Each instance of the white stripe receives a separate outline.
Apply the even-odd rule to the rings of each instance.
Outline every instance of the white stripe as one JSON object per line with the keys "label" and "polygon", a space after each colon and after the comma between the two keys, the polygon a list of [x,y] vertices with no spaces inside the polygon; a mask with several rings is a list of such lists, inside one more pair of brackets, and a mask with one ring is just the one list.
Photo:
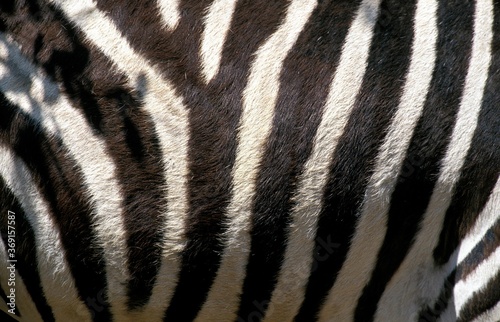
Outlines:
{"label": "white stripe", "polygon": [[321,312],[320,317],[325,321],[332,317],[336,320],[343,321],[353,320],[353,315],[358,300],[362,293],[364,286],[368,283],[377,260],[377,255],[385,236],[390,201],[413,131],[422,112],[433,71],[436,56],[435,47],[437,36],[437,29],[436,12],[437,4],[435,0],[420,0],[417,6],[414,22],[415,35],[411,61],[406,82],[398,109],[389,128],[388,133],[378,155],[373,174],[368,184],[361,215],[346,260],[328,297]]}
{"label": "white stripe", "polygon": [[[17,270],[11,271],[10,266],[19,267],[19,265],[23,265],[22,261],[8,263],[7,248],[1,237],[0,239],[0,264],[1,262],[0,286],[7,297],[7,302],[9,306],[3,300],[0,300],[0,310],[3,311],[13,319],[21,321],[18,317],[8,311],[12,312],[21,313],[23,321],[43,322],[43,321],[35,306],[21,276]],[[14,237],[15,242],[18,246],[22,241],[22,237],[16,233]],[[7,219],[7,213],[3,214]],[[2,223],[2,225],[6,225],[8,223]],[[6,212],[9,210],[5,209],[4,211]]]}
{"label": "white stripe", "polygon": [[180,0],[158,0],[158,6],[163,22],[168,29],[174,30],[177,26],[181,17],[180,16],[179,4]]}
{"label": "white stripe", "polygon": [[466,80],[463,94],[449,147],[443,160],[439,176],[432,196],[422,222],[420,231],[409,253],[387,287],[379,303],[375,321],[385,321],[389,319],[406,320],[408,315],[418,311],[420,303],[416,303],[415,298],[428,299],[433,299],[437,298],[449,267],[439,270],[435,269],[432,252],[438,242],[446,211],[449,206],[455,185],[459,178],[461,170],[471,143],[477,123],[491,58],[491,50],[493,14],[493,8],[491,0],[477,1],[475,19],[475,25],[471,60]]}
{"label": "white stripe", "polygon": [[188,168],[187,161],[187,150],[189,133],[188,126],[188,113],[181,99],[177,95],[172,85],[166,80],[141,56],[135,52],[121,35],[114,24],[101,12],[97,9],[91,0],[51,0],[57,4],[74,23],[83,31],[87,38],[103,52],[115,65],[122,72],[127,75],[131,84],[136,84],[136,89],[142,94],[144,110],[151,116],[160,144],[165,170],[165,176],[168,188],[165,230],[165,238],[162,263],[150,301],[142,311],[129,314],[129,320],[161,320],[164,312],[173,294],[180,266],[178,255],[184,246],[184,221],[187,209],[187,192],[186,181]]}
{"label": "white stripe", "polygon": [[0,174],[23,208],[26,217],[34,232],[36,243],[37,264],[40,275],[41,282],[48,305],[52,307],[54,316],[57,321],[91,321],[91,316],[85,304],[80,300],[68,265],[65,258],[59,232],[42,197],[33,182],[28,170],[22,161],[18,158],[8,149],[0,144]]}
{"label": "white stripe", "polygon": [[459,317],[464,305],[473,297],[474,293],[480,291],[488,286],[488,282],[498,274],[500,267],[500,246],[492,254],[479,265],[477,266],[475,270],[468,275],[465,280],[460,280],[455,286],[453,291],[454,299],[454,309],[458,314]]}
{"label": "white stripe", "polygon": [[279,79],[283,62],[289,51],[293,46],[316,4],[316,0],[295,0],[289,6],[285,20],[278,29],[257,52],[250,73],[248,84],[244,91],[242,116],[240,121],[239,136],[239,144],[237,148],[236,161],[233,173],[233,197],[228,208],[228,216],[230,220],[227,233],[227,247],[223,255],[218,273],[207,300],[196,320],[200,322],[210,319],[214,321],[235,321],[239,301],[239,297],[243,283],[250,244],[249,228],[253,197],[255,193],[255,182],[264,150],[264,146],[271,130],[274,111],[280,84]]}
{"label": "white stripe", "polygon": [[309,276],[312,259],[311,255],[314,244],[313,239],[317,216],[322,206],[317,201],[322,199],[322,192],[326,181],[331,154],[344,126],[362,81],[370,44],[373,23],[376,19],[377,11],[377,4],[364,1],[347,36],[337,73],[331,84],[323,117],[317,132],[313,149],[311,156],[305,165],[305,172],[299,179],[299,189],[296,196],[297,204],[292,211],[292,224],[281,272],[271,298],[264,321],[291,321],[296,314],[303,300],[305,287]]}
{"label": "white stripe", "polygon": [[[484,236],[489,228],[490,228],[495,224],[499,217],[498,209],[500,209],[500,178],[499,178],[492,193],[478,218],[475,227],[471,230],[462,244],[465,247],[460,246],[458,253],[458,264],[457,264],[457,250],[449,261],[447,273],[450,274],[454,268],[461,262],[480,241]],[[455,320],[457,315],[456,309],[455,298],[452,297],[445,312],[441,316],[441,321],[446,321]],[[468,298],[472,296],[474,288],[468,289],[464,289],[462,286],[462,290],[458,290],[455,288],[454,292],[460,292],[459,297],[464,297]],[[491,321],[487,319],[482,320],[483,321]],[[499,314],[495,317],[498,318]],[[479,288],[482,285],[478,285]]]}
{"label": "white stripe", "polygon": [[498,322],[498,320],[500,316],[500,300],[493,308],[485,312],[472,321],[474,322]]}
{"label": "white stripe", "polygon": [[85,185],[89,190],[95,210],[93,219],[96,224],[95,229],[99,242],[103,247],[107,273],[108,297],[112,304],[112,311],[117,317],[120,311],[125,312],[126,292],[124,286],[128,280],[125,235],[122,218],[122,200],[115,174],[115,165],[105,150],[105,142],[94,135],[81,111],[75,109],[68,100],[60,94],[57,85],[46,78],[29,62],[22,55],[16,46],[6,39],[4,35],[0,35],[0,42],[8,48],[9,56],[0,58],[0,88],[7,98],[19,106],[22,110],[30,115],[34,121],[38,123],[52,136],[59,137],[64,143],[83,173],[85,181]]}
{"label": "white stripe", "polygon": [[231,24],[232,17],[236,6],[236,0],[215,0],[210,6],[204,22],[204,28],[201,41],[201,48],[202,70],[207,84],[216,75],[219,69],[224,43]]}

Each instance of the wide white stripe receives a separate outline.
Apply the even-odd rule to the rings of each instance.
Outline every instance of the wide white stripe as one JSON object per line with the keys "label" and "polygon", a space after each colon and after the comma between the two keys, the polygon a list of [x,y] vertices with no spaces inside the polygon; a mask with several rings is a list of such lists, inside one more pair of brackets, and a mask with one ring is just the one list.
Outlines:
{"label": "wide white stripe", "polygon": [[55,319],[63,321],[91,321],[90,313],[84,303],[79,299],[70,270],[65,258],[62,245],[60,241],[60,235],[56,225],[51,216],[43,198],[34,184],[28,170],[22,161],[13,154],[9,149],[0,145],[0,173],[9,188],[19,201],[24,211],[28,221],[34,232],[36,243],[37,264],[40,275],[42,285],[47,302],[52,308]]}
{"label": "wide white stripe", "polygon": [[160,144],[165,170],[165,177],[168,185],[165,231],[165,239],[162,263],[150,301],[142,311],[129,314],[129,319],[136,321],[141,320],[153,321],[162,319],[165,310],[172,296],[177,280],[180,264],[178,255],[184,246],[184,221],[187,209],[187,186],[186,181],[188,169],[187,160],[187,150],[189,133],[188,124],[188,113],[180,97],[178,97],[172,84],[168,81],[140,55],[135,52],[121,35],[114,24],[101,12],[97,9],[91,0],[51,0],[57,4],[72,21],[83,31],[87,38],[105,54],[115,65],[122,72],[128,76],[130,83],[136,85],[136,90],[140,92],[143,98],[143,109],[151,116]]}
{"label": "wide white stripe", "polygon": [[[234,321],[236,316],[250,245],[249,228],[253,197],[255,193],[255,182],[258,171],[258,167],[263,155],[265,144],[271,129],[275,106],[280,85],[279,78],[283,62],[292,46],[293,46],[316,4],[316,0],[295,0],[289,6],[285,20],[278,29],[257,52],[256,57],[252,65],[247,87],[244,91],[242,116],[240,121],[239,136],[239,144],[237,148],[236,161],[233,173],[233,197],[228,208],[228,216],[230,220],[227,233],[227,247],[223,255],[220,268],[207,300],[196,320],[200,322],[207,321],[208,317],[214,321]],[[245,321],[248,317],[242,317]]]}
{"label": "wide white stripe", "polygon": [[436,12],[437,4],[435,0],[419,0],[414,21],[415,36],[410,67],[398,110],[393,119],[376,161],[374,173],[370,179],[365,196],[361,216],[345,262],[319,316],[325,321],[333,317],[337,320],[344,321],[352,320],[357,301],[361,295],[364,287],[369,281],[372,271],[376,264],[378,251],[382,245],[386,231],[387,217],[391,198],[413,131],[422,112],[433,71],[436,56],[435,47],[437,36],[437,29]]}
{"label": "wide white stripe", "polygon": [[311,255],[314,243],[313,239],[317,216],[321,207],[319,203],[326,180],[331,156],[344,125],[362,81],[372,34],[373,24],[376,19],[378,8],[378,2],[364,1],[361,6],[347,36],[344,48],[336,74],[330,87],[323,117],[318,129],[312,153],[306,164],[304,173],[299,179],[299,189],[295,198],[297,202],[296,206],[292,211],[292,224],[282,268],[265,317],[264,321],[290,321],[295,316],[303,300],[305,287],[309,276],[312,259]]}
{"label": "wide white stripe", "polygon": [[[33,302],[21,276],[18,271],[12,272],[9,268],[11,264],[15,267],[19,267],[19,265],[24,265],[21,261],[8,263],[7,248],[1,237],[0,240],[0,263],[1,267],[0,282],[0,286],[8,298],[7,300],[9,304],[15,304],[14,312],[18,313],[21,312],[23,321],[42,322],[42,318],[38,312],[34,302]],[[13,309],[11,306],[7,306],[3,299],[0,302],[0,310],[6,312],[11,318],[22,321],[16,317],[18,316],[8,312]],[[22,243],[21,236],[17,235],[17,230],[14,239],[17,244]],[[8,218],[6,213],[4,218]],[[2,223],[2,225],[6,225],[8,223]],[[5,209],[6,212],[9,210]]]}
{"label": "wide white stripe", "polygon": [[223,47],[228,32],[230,27],[233,14],[237,0],[215,0],[210,6],[204,22],[204,28],[201,41],[201,48],[202,70],[207,83],[216,75],[219,69]]}
{"label": "wide white stripe", "polygon": [[[21,54],[16,46],[6,39],[4,35],[0,35],[0,42],[8,48],[8,57],[0,57],[0,88],[7,98],[19,106],[22,110],[30,115],[34,121],[39,123],[48,133],[61,139],[83,172],[85,180],[85,185],[89,190],[95,210],[94,218],[96,231],[99,241],[103,247],[107,271],[108,298],[113,305],[112,312],[118,317],[120,312],[125,312],[126,292],[123,286],[129,277],[126,268],[126,245],[122,219],[121,196],[115,175],[115,165],[105,150],[105,141],[94,135],[81,111],[72,107],[71,103],[60,94],[57,85],[46,78],[28,61]],[[17,67],[23,65],[23,69]]]}
{"label": "wide white stripe", "polygon": [[163,21],[167,28],[172,30],[176,28],[178,24],[181,17],[180,16],[179,4],[180,0],[158,0],[157,4]]}
{"label": "wide white stripe", "polygon": [[477,1],[475,17],[475,25],[471,60],[467,76],[463,95],[449,146],[443,161],[439,176],[432,196],[422,222],[420,231],[409,253],[387,287],[379,303],[375,321],[387,321],[388,319],[407,320],[409,315],[418,313],[420,303],[416,303],[415,297],[423,299],[434,299],[438,296],[449,267],[439,270],[434,268],[432,251],[438,242],[446,211],[449,206],[454,188],[458,179],[476,127],[491,58],[491,49],[493,14],[493,6],[491,0]]}

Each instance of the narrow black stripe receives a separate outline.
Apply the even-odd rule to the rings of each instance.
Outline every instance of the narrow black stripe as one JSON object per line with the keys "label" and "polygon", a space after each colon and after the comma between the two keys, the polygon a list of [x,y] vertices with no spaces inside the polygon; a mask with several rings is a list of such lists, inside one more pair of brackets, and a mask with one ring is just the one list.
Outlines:
{"label": "narrow black stripe", "polygon": [[[360,1],[328,1],[318,5],[284,62],[280,78],[281,84],[275,109],[273,124],[257,180],[252,219],[251,248],[238,316],[246,321],[251,314],[254,321],[263,317],[279,274],[284,255],[290,220],[290,213],[293,207],[292,197],[297,190],[297,178],[309,156],[331,82],[339,60],[343,42]],[[257,309],[261,311],[259,316],[254,314]]]}
{"label": "narrow black stripe", "polygon": [[[373,161],[382,142],[391,119],[398,105],[410,60],[411,48],[413,37],[412,21],[415,9],[414,1],[399,2],[390,0],[381,2],[381,13],[376,24],[365,75],[362,86],[355,103],[352,114],[338,143],[338,147],[333,158],[328,181],[324,196],[324,205],[320,214],[315,245],[315,258],[324,258],[324,261],[317,261],[308,283],[305,300],[295,321],[314,321],[323,301],[334,283],[348,251],[350,239],[354,232],[357,217],[368,179],[373,172]],[[341,245],[336,251],[326,256],[320,252],[325,241]],[[371,312],[355,317],[359,320],[370,320]]]}
{"label": "narrow black stripe", "polygon": [[[8,256],[8,230],[16,232],[13,237],[16,244],[14,258],[10,258],[18,261],[14,264],[42,319],[47,322],[55,321],[52,311],[45,298],[41,283],[37,265],[36,242],[34,233],[19,202],[7,186],[2,177],[0,177],[0,231]],[[13,212],[14,220],[9,220],[9,211]],[[8,226],[13,226],[15,229],[8,229]]]}
{"label": "narrow black stripe", "polygon": [[[60,84],[63,91],[70,97],[75,108],[81,109],[86,116],[89,123],[105,141],[108,153],[113,160],[116,167],[116,174],[123,197],[123,212],[128,250],[128,269],[131,276],[127,286],[128,308],[133,309],[143,306],[149,300],[161,263],[164,220],[163,210],[166,206],[162,156],[152,120],[140,108],[136,93],[129,87],[125,76],[117,72],[107,58],[93,46],[85,42],[84,37],[67,22],[59,11],[49,6],[40,7],[33,15],[28,15],[31,11],[19,6],[19,14],[6,21],[24,18],[21,30],[12,27],[13,36],[22,44],[25,54],[43,67],[45,72]],[[38,30],[37,34],[29,33],[30,29]]]}
{"label": "narrow black stripe", "polygon": [[453,289],[455,285],[458,281],[466,279],[469,274],[471,273],[500,246],[500,218],[485,234],[481,240],[471,251],[467,256],[447,278],[441,288],[440,294],[433,305],[429,305],[422,309],[418,320],[422,322],[427,321],[437,321],[440,316],[446,309],[450,303],[450,299],[452,299]]}
{"label": "narrow black stripe", "polygon": [[387,284],[406,256],[415,238],[419,225],[426,210],[439,174],[440,163],[446,151],[455,121],[466,77],[472,45],[474,4],[470,2],[453,3],[448,1],[440,1],[438,9],[438,37],[436,46],[436,64],[421,118],[417,124],[404,161],[402,170],[391,198],[391,203],[388,215],[387,230],[371,279],[364,289],[356,310],[356,317],[360,322],[372,318]]}
{"label": "narrow black stripe", "polygon": [[471,251],[467,256],[460,264],[457,269],[457,276],[458,280],[462,280],[466,279],[469,274],[474,270],[500,246],[500,217],[495,224],[488,230],[481,240]]}
{"label": "narrow black stripe", "polygon": [[[12,149],[17,156],[22,159],[32,176],[34,181],[49,206],[50,211],[59,230],[65,256],[75,281],[75,285],[81,300],[85,302],[93,316],[93,321],[111,321],[112,317],[106,297],[107,291],[105,264],[102,248],[98,244],[91,216],[93,210],[90,204],[90,199],[83,184],[84,180],[79,168],[69,155],[66,149],[60,140],[46,136],[30,119],[15,106],[8,102],[4,95],[0,93],[0,144]],[[99,294],[101,299],[98,311],[94,308],[88,299],[96,298]]]}
{"label": "narrow black stripe", "polygon": [[[434,260],[439,266],[447,263],[451,255],[458,246],[459,242],[472,227],[482,209],[490,196],[500,174],[500,112],[498,105],[500,98],[500,44],[500,3],[494,1],[494,10],[493,35],[491,51],[492,58],[484,93],[482,106],[477,125],[465,162],[462,169],[462,173],[456,187],[452,201],[445,217],[438,244],[434,250]],[[463,19],[460,19],[458,25],[463,24]],[[462,51],[464,47],[457,47]]]}
{"label": "narrow black stripe", "polygon": [[[472,298],[467,301],[459,315],[457,322],[471,321],[476,318],[483,313],[491,309],[498,303],[500,303],[500,270],[496,273],[495,277],[488,281],[485,288],[479,291],[475,292]],[[497,315],[496,319],[500,318]]]}
{"label": "narrow black stripe", "polygon": [[[0,311],[0,315],[1,321],[16,321],[10,315],[13,313],[9,313],[2,311]],[[10,298],[6,297],[8,296],[4,291],[2,287],[0,287],[0,297],[5,303],[6,304],[10,302]],[[15,316],[22,317],[21,311],[20,310],[17,304],[14,313]],[[10,297],[10,291],[11,290],[7,289],[9,295]],[[8,310],[11,307],[7,307]]]}

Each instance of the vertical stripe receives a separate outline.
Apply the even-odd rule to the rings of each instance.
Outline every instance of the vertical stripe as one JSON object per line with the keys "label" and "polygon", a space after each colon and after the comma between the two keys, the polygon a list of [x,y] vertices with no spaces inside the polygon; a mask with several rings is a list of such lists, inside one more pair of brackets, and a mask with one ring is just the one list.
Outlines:
{"label": "vertical stripe", "polygon": [[[327,121],[321,119],[326,102],[330,99],[330,110],[326,106],[325,117],[332,117],[331,106],[335,106],[329,93],[356,93],[356,76],[360,79],[363,72],[342,74],[348,61],[359,66],[364,64],[363,51],[346,54],[341,58],[342,48],[341,44],[346,38],[350,23],[355,18],[358,2],[321,2],[315,9],[285,61],[281,73],[281,82],[273,125],[258,179],[254,206],[251,261],[248,267],[247,286],[259,285],[252,293],[253,317],[265,314],[265,321],[290,321],[296,315],[302,301],[311,263],[313,241],[309,234],[315,229],[315,224],[317,200],[308,195],[316,189],[322,189],[321,182],[310,173],[304,174],[311,167],[328,167],[328,148],[316,145],[314,150],[314,138],[327,132]],[[346,79],[333,81],[339,88],[331,89],[332,78],[337,69]],[[370,42],[364,32],[349,39],[357,38],[358,43]],[[341,112],[335,120],[342,124]],[[315,159],[307,161],[312,152]],[[344,83],[349,83],[349,87],[341,88]]]}
{"label": "vertical stripe", "polygon": [[[163,246],[162,263],[158,273],[158,278],[152,291],[153,303],[145,307],[144,312],[151,309],[154,313],[148,314],[148,319],[162,314],[161,310],[168,304],[173,292],[179,267],[177,254],[181,251],[184,243],[183,233],[184,227],[183,221],[186,211],[186,192],[187,162],[186,158],[188,134],[187,125],[187,111],[171,84],[166,80],[129,46],[111,22],[103,15],[89,2],[79,2],[75,4],[69,1],[58,3],[67,15],[75,21],[85,34],[103,53],[107,55],[119,70],[127,73],[129,82],[136,84],[136,89],[142,98],[144,111],[151,115],[155,130],[160,142],[165,176],[167,185],[175,188],[168,191],[167,198],[166,221],[163,228],[165,233]],[[80,12],[87,12],[85,19],[79,17]]]}
{"label": "vertical stripe", "polygon": [[[15,266],[19,274],[17,275],[24,283],[28,292],[42,319],[48,322],[55,321],[51,308],[48,304],[43,291],[41,283],[39,270],[37,266],[36,243],[34,232],[27,219],[23,209],[20,203],[6,184],[3,178],[0,175],[0,229],[4,246],[9,244],[9,237],[13,238],[15,245],[14,259],[16,260]],[[18,296],[17,304],[22,305],[21,301]],[[14,215],[13,219],[9,218],[9,215]],[[7,236],[10,231],[11,235]],[[10,290],[9,286],[6,290]],[[8,263],[2,262],[6,265]]]}
{"label": "vertical stripe", "polygon": [[[390,23],[385,15],[379,15],[372,40],[367,66],[360,92],[357,96],[352,113],[338,142],[329,171],[329,178],[323,195],[324,201],[319,217],[314,250],[314,256],[323,260],[312,263],[314,267],[308,282],[305,299],[296,318],[297,321],[314,321],[323,302],[333,284],[344,261],[349,247],[349,241],[353,233],[357,217],[368,179],[371,175],[374,159],[398,104],[402,93],[402,81],[405,77],[410,61],[410,53],[413,36],[413,29],[409,27],[413,18],[415,4],[411,1],[400,4],[382,0],[380,11],[391,10]],[[321,246],[326,243],[339,246],[336,250],[328,252]]]}
{"label": "vertical stripe", "polygon": [[[228,224],[226,250],[223,256],[216,280],[212,286],[210,294],[203,309],[198,316],[198,321],[205,321],[207,317],[212,317],[219,321],[234,321],[238,308],[238,301],[245,275],[245,270],[250,244],[248,233],[258,171],[258,166],[262,161],[265,145],[272,127],[275,106],[278,96],[280,70],[288,52],[295,42],[301,30],[315,5],[315,1],[303,2],[295,1],[290,4],[285,18],[281,25],[276,31],[258,50],[253,61],[247,86],[243,94],[243,108],[239,128],[239,141],[236,153],[236,160],[233,172],[232,198],[228,208],[227,216],[229,220]],[[242,316],[240,308],[239,317],[246,319],[245,311]],[[245,301],[245,293],[243,293],[242,303]],[[227,281],[231,279],[232,283],[228,285]],[[263,285],[263,280],[258,282]],[[253,283],[252,287],[258,286]]]}
{"label": "vertical stripe", "polygon": [[227,33],[230,32],[231,19],[232,19],[237,0],[215,0],[210,6],[204,20],[204,28],[201,40],[200,58],[202,59],[202,70],[206,83],[210,82],[218,72],[221,59],[222,59],[222,52]]}
{"label": "vertical stripe", "polygon": [[[51,215],[51,211],[42,190],[36,186],[35,178],[30,175],[30,170],[19,158],[14,156],[13,152],[0,145],[0,174],[8,187],[17,198],[27,217],[28,222],[33,229],[36,247],[36,257],[37,261],[32,264],[38,267],[43,292],[48,304],[51,308],[56,321],[63,320],[68,318],[83,321],[91,321],[91,312],[96,308],[85,306],[87,298],[79,296],[78,283],[74,278],[81,278],[86,275],[73,275],[71,264],[71,256],[66,256],[64,234],[60,229],[68,228],[61,224],[58,228],[57,219]],[[71,231],[73,239],[79,235]],[[106,307],[99,306],[103,311]],[[89,243],[84,245],[89,248]]]}
{"label": "vertical stripe", "polygon": [[[471,147],[464,164],[462,173],[449,208],[447,212],[441,233],[439,242],[434,251],[434,258],[437,263],[442,264],[447,261],[458,245],[459,241],[463,239],[473,225],[492,191],[500,174],[500,120],[497,103],[500,98],[499,86],[500,82],[500,75],[498,71],[500,67],[500,11],[500,3],[494,2],[492,10],[494,15],[492,29],[494,33],[491,45],[491,54],[492,58],[491,65],[488,71],[488,79],[485,86],[482,106],[477,127],[472,140]],[[483,21],[484,25],[490,21]],[[478,234],[480,238],[484,234]]]}
{"label": "vertical stripe", "polygon": [[[439,175],[427,208],[420,225],[420,230],[405,259],[387,287],[379,303],[379,308],[385,308],[377,311],[377,320],[384,321],[389,317],[395,318],[407,316],[408,311],[417,313],[419,308],[412,308],[415,304],[414,298],[416,296],[426,299],[438,296],[439,287],[446,276],[446,271],[440,270],[436,271],[433,266],[433,259],[428,250],[433,248],[438,243],[440,230],[443,224],[445,212],[450,204],[453,190],[460,176],[477,124],[491,57],[492,23],[492,4],[488,1],[479,1],[476,5],[476,11],[474,21],[474,34],[471,57],[460,104],[449,145],[441,164]],[[465,22],[462,18],[459,22],[460,26],[464,26]],[[461,35],[460,40],[465,36]],[[449,71],[449,66],[445,69]],[[418,280],[414,276],[419,276]],[[404,313],[401,308],[405,308]]]}
{"label": "vertical stripe", "polygon": [[[232,180],[233,168],[236,161],[238,124],[242,111],[242,103],[250,72],[248,72],[255,52],[277,28],[283,19],[287,3],[283,1],[268,2],[255,1],[251,2],[237,2],[230,29],[232,33],[228,34],[226,44],[222,52],[221,66],[218,74],[208,86],[206,92],[200,92],[195,98],[188,86],[184,92],[191,108],[190,123],[192,134],[189,151],[191,180],[190,185],[190,210],[187,234],[189,241],[183,254],[183,268],[174,299],[165,316],[165,320],[189,320],[194,319],[206,299],[219,267],[226,237],[225,231],[228,229],[226,212],[232,196]],[[186,84],[178,82],[178,86],[186,87]],[[248,30],[256,31],[248,34]]]}
{"label": "vertical stripe", "polygon": [[437,34],[436,13],[437,2],[432,0],[428,1],[423,0],[418,2],[414,22],[415,35],[411,57],[411,62],[399,107],[393,119],[384,142],[375,161],[375,170],[368,184],[359,221],[345,262],[324,306],[320,316],[325,321],[334,317],[340,321],[352,320],[356,304],[371,276],[370,268],[375,267],[377,260],[377,254],[382,244],[386,230],[387,216],[390,204],[390,197],[393,192],[411,137],[412,132],[421,114],[432,76],[435,60],[435,46]]}
{"label": "vertical stripe", "polygon": [[[126,271],[117,269],[127,262],[121,213],[121,196],[115,176],[115,166],[103,147],[103,141],[93,135],[93,131],[87,124],[83,115],[72,108],[70,103],[60,95],[57,85],[44,78],[31,64],[22,57],[20,52],[2,36],[0,40],[7,46],[9,55],[0,62],[0,75],[5,76],[0,84],[0,88],[4,94],[10,101],[14,102],[42,128],[48,135],[56,137],[63,141],[74,158],[84,177],[84,184],[88,187],[95,213],[93,218],[96,232],[104,252],[104,257],[108,272],[107,283],[110,287],[108,297],[113,304],[112,310],[115,316],[119,317],[118,312],[125,310],[120,307],[125,301],[122,285],[128,278]],[[23,97],[23,93],[28,93],[29,97]],[[86,140],[81,140],[82,136],[86,136]],[[23,66],[23,70],[16,66]]]}

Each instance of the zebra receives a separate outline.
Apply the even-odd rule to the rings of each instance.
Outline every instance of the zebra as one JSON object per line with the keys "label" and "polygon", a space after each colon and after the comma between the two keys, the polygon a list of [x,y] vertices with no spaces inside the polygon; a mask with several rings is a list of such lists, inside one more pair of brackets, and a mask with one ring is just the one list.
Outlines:
{"label": "zebra", "polygon": [[500,321],[500,2],[491,0],[460,1],[446,0],[250,0],[1,0],[0,7],[0,287],[1,321],[266,321]]}

